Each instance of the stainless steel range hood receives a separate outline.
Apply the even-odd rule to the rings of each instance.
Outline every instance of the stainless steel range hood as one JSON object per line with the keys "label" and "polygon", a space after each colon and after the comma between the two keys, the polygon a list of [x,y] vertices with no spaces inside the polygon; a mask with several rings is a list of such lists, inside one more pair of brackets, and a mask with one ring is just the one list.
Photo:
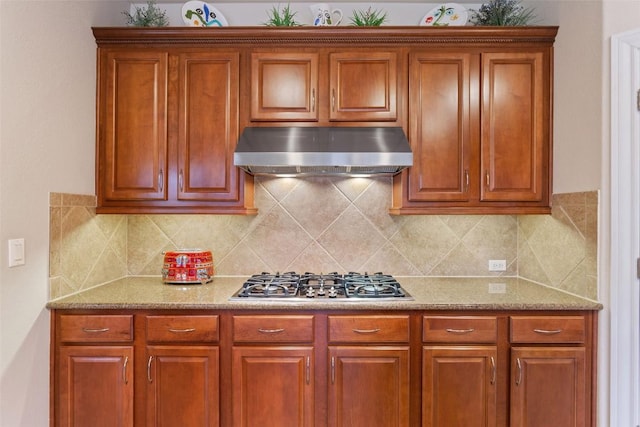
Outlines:
{"label": "stainless steel range hood", "polygon": [[395,174],[413,164],[413,156],[406,136],[401,127],[246,127],[238,142],[234,157],[234,164],[252,174],[273,175],[285,174],[289,175],[358,174]]}

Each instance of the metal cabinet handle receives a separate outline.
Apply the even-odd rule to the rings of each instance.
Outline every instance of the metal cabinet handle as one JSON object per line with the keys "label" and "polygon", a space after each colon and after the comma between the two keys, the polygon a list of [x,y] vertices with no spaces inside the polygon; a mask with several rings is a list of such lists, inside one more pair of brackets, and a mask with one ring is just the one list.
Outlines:
{"label": "metal cabinet handle", "polygon": [[306,361],[306,384],[310,384],[310,358],[311,357],[307,356]]}
{"label": "metal cabinet handle", "polygon": [[470,333],[475,331],[475,329],[474,328],[462,329],[456,329],[448,328],[447,327],[446,332],[454,334],[465,334]]}
{"label": "metal cabinet handle", "polygon": [[562,332],[562,329],[552,330],[538,329],[534,329],[533,331],[540,334],[547,335],[553,335],[558,334]]}
{"label": "metal cabinet handle", "polygon": [[162,192],[163,190],[163,171],[162,167],[159,171],[158,178],[158,183],[159,191]]}
{"label": "metal cabinet handle", "polygon": [[467,169],[464,170],[465,184],[465,192],[468,192],[469,188],[470,181],[469,180],[469,170]]}
{"label": "metal cabinet handle", "polygon": [[485,172],[486,181],[486,185],[488,189],[490,186],[490,177],[489,172],[487,169]]}
{"label": "metal cabinet handle", "polygon": [[332,356],[331,359],[331,383],[334,384],[335,382],[335,357]]}
{"label": "metal cabinet handle", "polygon": [[380,331],[380,328],[376,328],[374,329],[366,329],[368,330],[362,329],[352,329],[353,332],[360,334],[372,334],[376,333]]}
{"label": "metal cabinet handle", "polygon": [[335,111],[335,89],[332,89],[332,102],[331,100],[332,107],[332,111],[336,112]]}
{"label": "metal cabinet handle", "polygon": [[177,329],[170,328],[167,330],[173,333],[190,333],[195,331],[196,330],[195,328]]}
{"label": "metal cabinet handle", "polygon": [[179,173],[179,190],[182,191],[183,191],[183,170],[181,169]]}
{"label": "metal cabinet handle", "polygon": [[496,365],[495,360],[493,356],[492,355],[490,359],[491,367],[491,377],[490,384],[493,385],[495,384],[496,378]]}
{"label": "metal cabinet handle", "polygon": [[151,375],[151,368],[154,357],[155,356],[150,356],[148,360],[147,367],[147,378],[149,383],[152,383],[153,381]]}
{"label": "metal cabinet handle", "polygon": [[106,332],[110,330],[110,328],[82,328],[83,332],[88,333],[101,333]]}
{"label": "metal cabinet handle", "polygon": [[314,87],[312,90],[312,95],[311,106],[312,112],[315,112],[316,96],[316,92]]}
{"label": "metal cabinet handle", "polygon": [[520,358],[517,358],[516,360],[517,372],[516,380],[516,384],[518,387],[521,383],[522,379],[522,367]]}
{"label": "metal cabinet handle", "polygon": [[125,385],[128,384],[127,370],[128,362],[128,356],[125,356],[125,358],[123,366],[123,380]]}
{"label": "metal cabinet handle", "polygon": [[258,332],[266,334],[272,334],[281,333],[285,331],[285,329],[284,328],[272,329],[264,329],[260,328],[259,327]]}

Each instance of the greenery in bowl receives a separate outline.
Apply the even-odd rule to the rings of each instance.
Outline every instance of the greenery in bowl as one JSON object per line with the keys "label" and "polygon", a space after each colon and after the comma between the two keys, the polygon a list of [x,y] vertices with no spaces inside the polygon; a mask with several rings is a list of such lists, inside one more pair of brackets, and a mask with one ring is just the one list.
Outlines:
{"label": "greenery in bowl", "polygon": [[470,21],[473,25],[480,26],[524,26],[528,25],[535,19],[535,15],[533,9],[526,8],[520,4],[520,0],[491,0],[487,3],[482,4],[478,11],[471,10],[472,15]]}
{"label": "greenery in bowl", "polygon": [[166,16],[166,11],[162,10],[156,6],[156,0],[148,0],[146,8],[135,7],[135,12],[132,14],[128,11],[121,12],[127,17],[127,24],[131,26],[154,27],[169,26],[169,20]]}
{"label": "greenery in bowl", "polygon": [[353,26],[379,26],[386,22],[387,18],[387,13],[377,10],[372,10],[370,6],[366,11],[360,10],[353,10],[353,15],[350,19]]}
{"label": "greenery in bowl", "polygon": [[269,19],[263,25],[281,27],[301,26],[295,19],[296,12],[292,12],[288,3],[280,12],[280,6],[276,7],[275,6],[269,11],[267,13]]}

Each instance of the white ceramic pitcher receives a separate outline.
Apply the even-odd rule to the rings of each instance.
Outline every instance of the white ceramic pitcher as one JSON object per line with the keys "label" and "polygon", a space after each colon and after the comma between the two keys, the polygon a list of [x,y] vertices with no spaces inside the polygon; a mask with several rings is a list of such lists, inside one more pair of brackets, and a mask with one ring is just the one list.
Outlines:
{"label": "white ceramic pitcher", "polygon": [[331,9],[328,3],[320,3],[309,6],[313,17],[313,26],[334,26],[338,25],[341,21],[343,16],[341,9]]}

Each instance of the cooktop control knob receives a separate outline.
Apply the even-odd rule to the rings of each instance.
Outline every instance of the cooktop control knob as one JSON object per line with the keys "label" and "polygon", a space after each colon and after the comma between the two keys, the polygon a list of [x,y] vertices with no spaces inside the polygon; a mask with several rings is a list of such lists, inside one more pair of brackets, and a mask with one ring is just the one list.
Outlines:
{"label": "cooktop control knob", "polygon": [[313,298],[315,297],[315,293],[313,289],[314,288],[308,288],[305,295],[306,295],[307,298]]}

